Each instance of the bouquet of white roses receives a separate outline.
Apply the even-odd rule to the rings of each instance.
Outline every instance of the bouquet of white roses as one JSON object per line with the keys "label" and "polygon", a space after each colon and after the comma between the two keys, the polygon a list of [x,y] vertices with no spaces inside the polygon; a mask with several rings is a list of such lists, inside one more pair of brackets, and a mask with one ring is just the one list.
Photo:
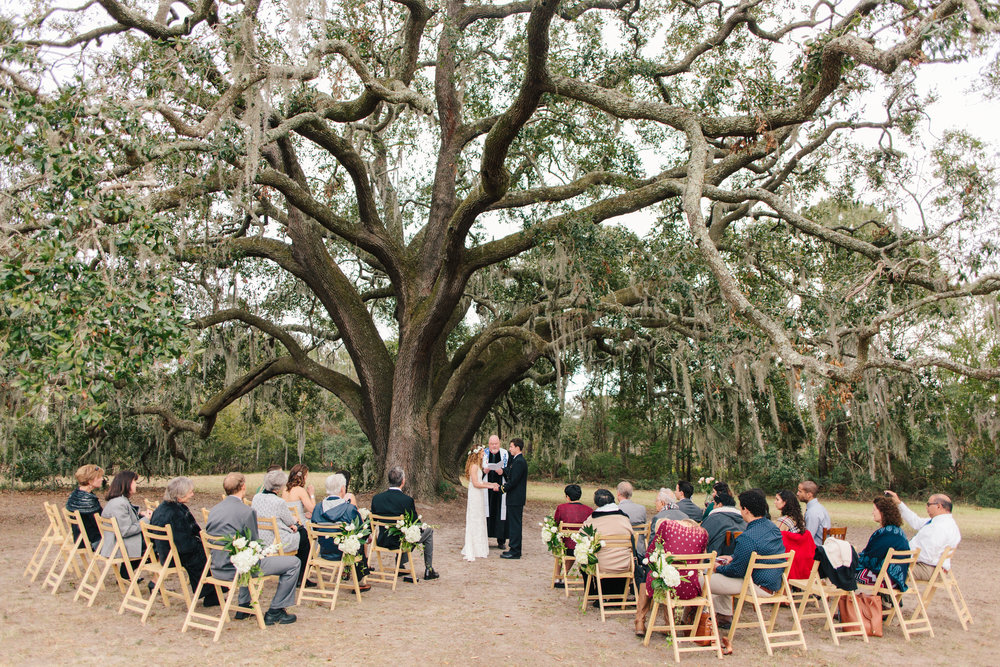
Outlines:
{"label": "bouquet of white roses", "polygon": [[702,492],[706,493],[707,495],[711,493],[712,488],[715,482],[716,481],[714,477],[699,477],[698,482],[699,486]]}
{"label": "bouquet of white roses", "polygon": [[542,540],[545,544],[549,552],[555,557],[559,558],[565,554],[565,546],[559,530],[559,526],[555,521],[553,516],[548,516],[539,524],[542,528],[541,533]]}
{"label": "bouquet of white roses", "polygon": [[597,554],[604,545],[604,542],[600,540],[596,528],[592,525],[587,525],[582,527],[578,532],[573,534],[571,538],[576,544],[574,553],[576,561],[576,565],[581,572],[585,574],[593,574],[595,566],[597,562]]}
{"label": "bouquet of white roses", "polygon": [[221,543],[226,549],[230,555],[230,561],[236,569],[237,577],[237,585],[247,586],[251,578],[260,576],[260,559],[272,555],[278,552],[281,546],[279,542],[266,547],[258,540],[252,540],[249,529],[244,529],[244,531],[222,539]]}
{"label": "bouquet of white roses", "polygon": [[362,545],[366,540],[371,531],[369,525],[361,519],[357,519],[345,525],[341,532],[333,538],[335,543],[342,553],[342,561],[345,566],[350,566],[357,562]]}
{"label": "bouquet of white roses", "polygon": [[418,545],[423,530],[430,527],[429,524],[423,523],[420,515],[415,515],[411,512],[407,512],[401,519],[397,520],[394,526],[390,526],[388,530],[389,534],[396,536],[400,539],[400,549],[405,552],[411,552],[414,547]]}
{"label": "bouquet of white roses", "polygon": [[667,591],[675,589],[683,580],[678,570],[673,565],[673,557],[665,552],[662,543],[657,543],[653,553],[643,560],[643,564],[648,564],[651,576],[651,586],[653,590],[653,598],[662,604],[666,602],[666,595]]}

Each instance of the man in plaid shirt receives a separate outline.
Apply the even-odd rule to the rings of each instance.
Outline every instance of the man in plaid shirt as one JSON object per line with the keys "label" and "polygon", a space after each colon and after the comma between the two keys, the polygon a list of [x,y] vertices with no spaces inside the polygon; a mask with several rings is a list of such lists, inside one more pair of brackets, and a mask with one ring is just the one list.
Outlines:
{"label": "man in plaid shirt", "polygon": [[[765,497],[755,492],[747,491],[739,495],[742,516],[747,523],[746,530],[736,539],[733,556],[720,556],[717,561],[719,565],[712,576],[711,585],[719,629],[725,629],[730,626],[732,618],[732,595],[739,595],[751,556],[755,552],[762,555],[784,554],[784,546],[779,528],[767,518],[768,508]],[[778,569],[754,571],[752,576],[758,595],[769,597],[780,589],[782,581],[782,571]]]}

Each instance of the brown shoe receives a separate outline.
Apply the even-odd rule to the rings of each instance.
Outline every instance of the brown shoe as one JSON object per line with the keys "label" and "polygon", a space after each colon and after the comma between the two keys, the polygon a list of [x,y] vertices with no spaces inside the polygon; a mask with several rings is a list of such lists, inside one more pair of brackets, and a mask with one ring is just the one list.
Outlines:
{"label": "brown shoe", "polygon": [[645,637],[646,633],[646,621],[644,617],[640,618],[636,618],[634,625],[635,625],[635,632],[636,636],[641,637]]}

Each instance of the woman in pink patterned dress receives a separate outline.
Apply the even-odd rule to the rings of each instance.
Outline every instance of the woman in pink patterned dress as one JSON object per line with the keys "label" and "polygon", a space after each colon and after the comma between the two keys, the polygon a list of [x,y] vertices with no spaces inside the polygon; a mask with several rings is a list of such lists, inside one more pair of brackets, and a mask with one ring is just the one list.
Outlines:
{"label": "woman in pink patterned dress", "polygon": [[[704,553],[708,542],[708,533],[695,522],[688,519],[681,521],[665,519],[658,523],[656,532],[646,551],[647,557],[653,553],[658,544],[662,544],[665,552],[676,556],[698,554]],[[644,636],[646,631],[646,621],[652,601],[652,574],[650,574],[644,585],[637,588],[639,593],[635,618],[635,630],[637,635]],[[680,599],[685,600],[697,597],[701,592],[701,586],[694,571],[677,568],[682,580],[675,590],[675,595]]]}

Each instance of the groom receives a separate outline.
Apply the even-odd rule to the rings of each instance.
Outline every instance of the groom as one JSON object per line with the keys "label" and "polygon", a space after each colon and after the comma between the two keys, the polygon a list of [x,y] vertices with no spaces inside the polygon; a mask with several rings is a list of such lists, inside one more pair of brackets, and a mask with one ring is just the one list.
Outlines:
{"label": "groom", "polygon": [[502,490],[506,495],[507,517],[509,540],[509,549],[501,554],[501,558],[508,559],[517,559],[521,558],[522,534],[522,516],[526,498],[527,464],[522,453],[524,441],[520,438],[514,438],[509,445],[510,458]]}

